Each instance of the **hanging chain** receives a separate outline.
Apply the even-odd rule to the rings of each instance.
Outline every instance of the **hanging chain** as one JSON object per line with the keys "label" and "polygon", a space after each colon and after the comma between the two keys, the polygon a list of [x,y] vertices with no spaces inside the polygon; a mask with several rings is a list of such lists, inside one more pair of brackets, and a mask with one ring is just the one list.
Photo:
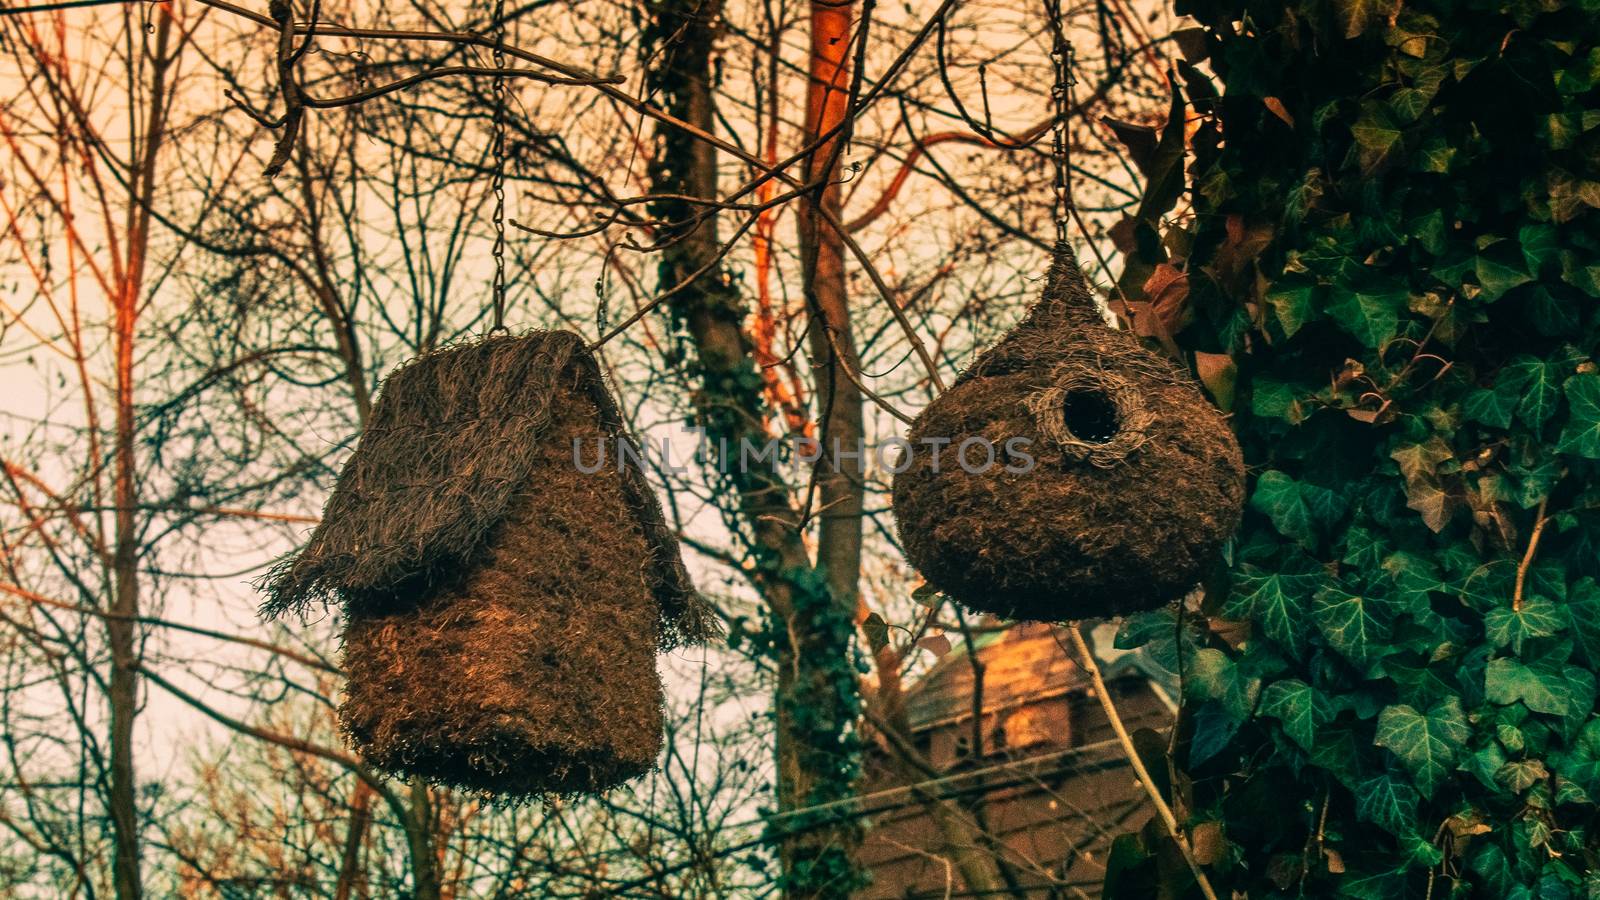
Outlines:
{"label": "hanging chain", "polygon": [[1071,89],[1073,85],[1073,48],[1066,40],[1062,23],[1059,0],[1046,0],[1046,9],[1052,34],[1052,46],[1050,54],[1055,70],[1055,81],[1052,88],[1054,114],[1052,144],[1054,207],[1053,212],[1058,244],[1064,244],[1068,237],[1068,225],[1073,203],[1070,187],[1070,162],[1067,127],[1071,104]]}
{"label": "hanging chain", "polygon": [[[505,272],[505,168],[506,88],[504,75],[496,74],[493,81],[494,111],[492,143],[493,165],[492,187],[494,196],[493,224],[494,240],[492,251],[494,262],[493,297],[493,324],[490,332],[507,331],[504,321],[506,293]],[[493,65],[496,70],[505,70],[504,0],[495,0],[493,19],[494,36]]]}

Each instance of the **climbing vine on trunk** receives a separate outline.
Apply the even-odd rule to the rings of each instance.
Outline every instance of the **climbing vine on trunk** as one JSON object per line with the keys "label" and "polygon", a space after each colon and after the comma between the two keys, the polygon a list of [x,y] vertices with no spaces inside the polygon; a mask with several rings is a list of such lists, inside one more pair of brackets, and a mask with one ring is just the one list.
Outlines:
{"label": "climbing vine on trunk", "polygon": [[[1144,646],[1185,676],[1186,712],[1177,783],[1190,828],[1225,837],[1210,858],[1216,884],[1251,897],[1582,897],[1600,892],[1600,720],[1594,714],[1600,642],[1600,374],[1595,361],[1600,291],[1600,6],[1592,2],[1299,2],[1268,4],[1189,0],[1178,7],[1204,24],[1213,81],[1190,64],[1181,69],[1197,126],[1188,181],[1194,215],[1151,251],[1188,277],[1187,306],[1165,317],[1219,401],[1230,403],[1252,475],[1250,502],[1227,572],[1205,595],[1206,618],[1178,625],[1169,609],[1128,620],[1119,643]],[[1155,838],[1127,837],[1116,847],[1107,896],[1131,898],[1192,891],[1186,871],[1167,864]]]}

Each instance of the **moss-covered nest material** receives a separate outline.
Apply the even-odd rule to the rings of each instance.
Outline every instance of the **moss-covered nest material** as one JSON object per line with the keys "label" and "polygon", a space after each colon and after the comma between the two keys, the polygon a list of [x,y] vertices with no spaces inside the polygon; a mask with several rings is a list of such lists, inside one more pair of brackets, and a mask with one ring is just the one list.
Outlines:
{"label": "moss-covered nest material", "polygon": [[[986,353],[918,417],[910,432],[911,459],[893,484],[893,506],[908,559],[933,586],[972,608],[1020,619],[1058,621],[1121,615],[1170,603],[1195,585],[1239,523],[1244,497],[1244,471],[1238,444],[1226,421],[1182,368],[1144,348],[1133,335],[1106,325],[1069,247],[1058,247],[1043,296],[1025,320]],[[961,443],[976,436],[998,450],[1014,438],[1026,438],[1033,465],[1002,453],[996,466],[962,465]],[[981,463],[981,454],[969,448],[968,460]]]}
{"label": "moss-covered nest material", "polygon": [[[715,633],[714,621],[693,588],[653,492],[636,465],[619,465],[618,441],[630,441],[598,366],[578,336],[563,331],[492,337],[427,354],[398,369],[384,384],[369,424],[327,503],[323,519],[304,549],[268,574],[264,612],[273,615],[334,601],[344,604],[347,689],[339,716],[354,745],[378,769],[510,797],[603,790],[650,769],[660,747],[662,694],[655,651],[705,640]],[[579,469],[573,441],[581,440],[586,468],[604,442],[606,464],[591,474]]]}

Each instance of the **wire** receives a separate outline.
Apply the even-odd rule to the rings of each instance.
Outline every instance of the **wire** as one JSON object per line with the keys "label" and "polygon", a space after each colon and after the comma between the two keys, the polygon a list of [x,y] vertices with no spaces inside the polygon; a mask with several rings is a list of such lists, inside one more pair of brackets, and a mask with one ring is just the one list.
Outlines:
{"label": "wire", "polygon": [[[506,242],[505,213],[505,174],[506,88],[504,75],[495,75],[493,83],[494,111],[492,145],[494,163],[492,181],[494,200],[493,220],[494,240],[492,251],[494,270],[492,291],[493,315],[490,334],[507,331],[504,321],[506,294],[504,251]],[[494,39],[493,66],[496,70],[505,70],[505,39],[504,0],[495,0],[493,16]]]}
{"label": "wire", "polygon": [[1052,136],[1052,148],[1054,204],[1057,246],[1064,246],[1068,238],[1068,222],[1074,210],[1071,188],[1071,170],[1067,129],[1071,103],[1073,48],[1066,39],[1062,25],[1060,0],[1044,0],[1045,10],[1052,36],[1051,57],[1055,71],[1055,81],[1052,87],[1054,122]]}
{"label": "wire", "polygon": [[[56,2],[17,7],[0,7],[0,16],[14,15],[86,7],[117,4],[125,4],[129,0],[62,0],[62,2]],[[145,0],[145,2],[166,2],[166,0]]]}

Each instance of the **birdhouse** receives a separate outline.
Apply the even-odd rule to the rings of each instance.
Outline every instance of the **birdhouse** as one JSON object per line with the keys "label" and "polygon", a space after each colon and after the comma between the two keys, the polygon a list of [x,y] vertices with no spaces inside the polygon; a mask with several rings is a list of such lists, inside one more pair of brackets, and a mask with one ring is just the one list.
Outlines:
{"label": "birdhouse", "polygon": [[[1244,496],[1242,455],[1229,425],[1184,369],[1145,348],[1131,333],[1111,328],[1100,313],[1069,247],[1058,247],[1042,298],[1018,326],[987,351],[916,419],[908,439],[913,452],[893,483],[893,506],[905,553],[930,584],[970,607],[1012,618],[1052,621],[1114,616],[1165,605],[1195,585],[1239,523]],[[986,467],[977,447],[1014,449]]]}
{"label": "birdhouse", "polygon": [[[661,746],[663,696],[654,656],[660,650],[707,639],[716,630],[682,563],[678,545],[642,472],[621,452],[609,452],[597,468],[598,445],[634,449],[599,367],[579,337],[569,332],[534,332],[518,336],[493,336],[423,355],[392,373],[306,547],[268,573],[264,614],[277,615],[321,603],[343,606],[343,664],[348,678],[338,717],[353,746],[377,769],[471,790],[514,796],[600,791],[652,769]],[[580,467],[577,442],[588,448]]]}

